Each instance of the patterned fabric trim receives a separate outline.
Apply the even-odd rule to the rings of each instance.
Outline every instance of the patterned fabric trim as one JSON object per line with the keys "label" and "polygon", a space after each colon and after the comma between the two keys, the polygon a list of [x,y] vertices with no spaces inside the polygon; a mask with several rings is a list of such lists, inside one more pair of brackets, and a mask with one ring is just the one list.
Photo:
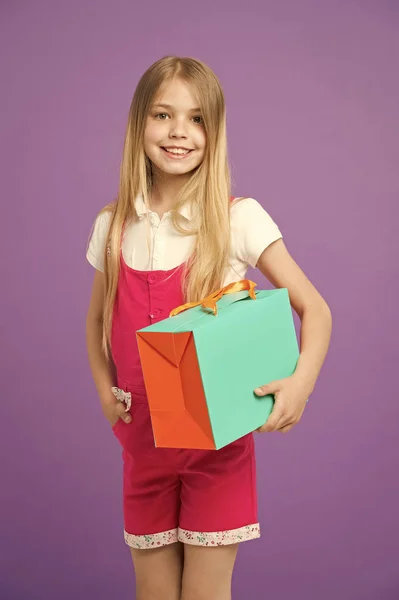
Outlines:
{"label": "patterned fabric trim", "polygon": [[125,543],[129,546],[136,549],[152,549],[164,546],[178,542],[178,530],[176,529],[163,532],[149,535],[138,535],[130,534],[124,531],[124,535]]}
{"label": "patterned fabric trim", "polygon": [[131,393],[129,392],[125,392],[121,389],[117,387],[112,387],[111,390],[113,394],[118,401],[126,404],[126,407],[125,412],[129,411],[131,407]]}
{"label": "patterned fabric trim", "polygon": [[221,546],[234,544],[259,538],[260,536],[260,526],[258,522],[257,524],[245,526],[237,529],[215,532],[196,532],[179,529],[178,540],[186,544],[202,546]]}

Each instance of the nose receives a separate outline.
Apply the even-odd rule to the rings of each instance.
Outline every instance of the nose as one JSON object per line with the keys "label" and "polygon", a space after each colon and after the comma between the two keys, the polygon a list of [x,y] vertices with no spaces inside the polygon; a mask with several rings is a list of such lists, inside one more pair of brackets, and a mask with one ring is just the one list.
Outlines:
{"label": "nose", "polygon": [[187,133],[185,124],[183,119],[174,119],[171,123],[169,134],[170,139],[171,138],[187,138]]}

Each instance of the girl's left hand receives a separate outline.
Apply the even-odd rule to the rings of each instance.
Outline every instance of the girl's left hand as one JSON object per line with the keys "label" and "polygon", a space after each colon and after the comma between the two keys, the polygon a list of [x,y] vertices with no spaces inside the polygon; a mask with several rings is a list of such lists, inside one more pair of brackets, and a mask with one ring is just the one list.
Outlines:
{"label": "girl's left hand", "polygon": [[261,397],[270,394],[274,395],[275,402],[272,412],[264,425],[256,431],[260,433],[264,432],[279,431],[282,433],[286,433],[292,429],[294,425],[298,423],[304,411],[309,394],[309,390],[305,386],[294,374],[290,377],[275,381],[254,390],[254,394]]}

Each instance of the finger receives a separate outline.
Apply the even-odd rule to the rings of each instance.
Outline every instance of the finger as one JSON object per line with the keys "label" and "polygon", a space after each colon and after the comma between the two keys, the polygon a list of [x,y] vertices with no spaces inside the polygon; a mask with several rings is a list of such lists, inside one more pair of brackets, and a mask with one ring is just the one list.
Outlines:
{"label": "finger", "polygon": [[274,398],[274,402],[272,411],[267,421],[266,420],[266,425],[272,430],[276,430],[279,422],[283,419],[287,419],[287,408],[283,398],[280,394],[277,393]]}
{"label": "finger", "polygon": [[263,432],[270,432],[276,430],[276,426],[284,415],[284,408],[281,406],[275,403],[273,410],[266,422],[258,431],[262,433]]}
{"label": "finger", "polygon": [[254,392],[257,396],[264,396],[270,394],[275,394],[278,390],[279,392],[279,384],[281,383],[277,380],[278,381],[274,381],[255,389]]}
{"label": "finger", "polygon": [[295,420],[293,416],[286,413],[284,413],[276,424],[275,428],[276,432],[291,424],[295,424]]}
{"label": "finger", "polygon": [[288,432],[294,427],[295,423],[290,423],[279,429],[277,430],[282,433],[286,433]]}
{"label": "finger", "polygon": [[117,416],[123,420],[124,422],[128,423],[131,421],[131,417],[130,412],[126,412],[126,405],[123,403],[119,402],[116,406],[116,412]]}

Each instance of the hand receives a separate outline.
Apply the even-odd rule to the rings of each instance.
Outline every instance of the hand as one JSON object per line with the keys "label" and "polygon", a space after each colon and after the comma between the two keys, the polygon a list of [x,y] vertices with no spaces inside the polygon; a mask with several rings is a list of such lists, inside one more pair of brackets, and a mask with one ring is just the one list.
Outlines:
{"label": "hand", "polygon": [[298,423],[304,411],[309,394],[309,390],[305,386],[294,374],[290,377],[275,381],[254,390],[254,394],[261,397],[270,394],[274,395],[275,402],[272,412],[264,425],[256,431],[260,433],[264,432],[279,431],[282,433],[286,433],[292,429],[294,425]]}
{"label": "hand", "polygon": [[125,412],[126,406],[123,402],[115,401],[106,404],[102,406],[104,415],[113,428],[120,418],[126,423],[130,423],[132,418],[130,412]]}

